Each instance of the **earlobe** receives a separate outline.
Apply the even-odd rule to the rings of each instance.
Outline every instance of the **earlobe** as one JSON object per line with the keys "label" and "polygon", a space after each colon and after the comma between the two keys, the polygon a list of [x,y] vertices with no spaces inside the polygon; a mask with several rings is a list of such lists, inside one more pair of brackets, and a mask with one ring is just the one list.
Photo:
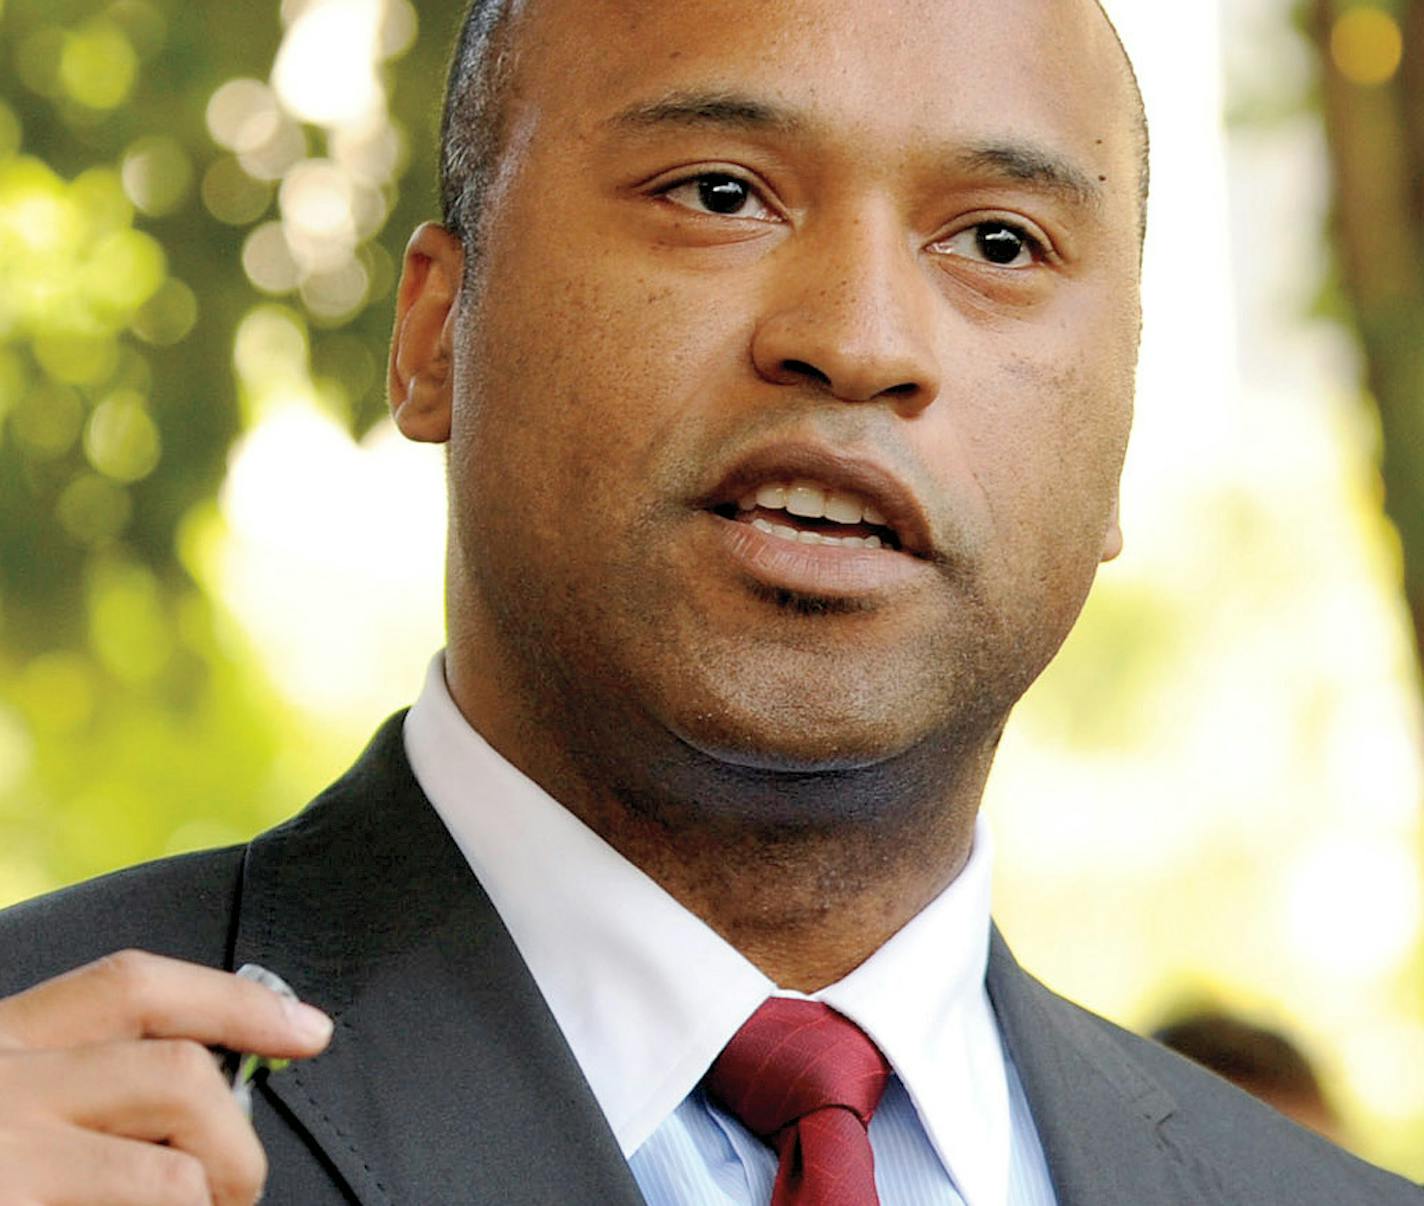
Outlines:
{"label": "earlobe", "polygon": [[1124,539],[1120,523],[1119,504],[1119,499],[1115,497],[1100,559],[1102,563],[1110,562],[1120,555],[1124,546]]}
{"label": "earlobe", "polygon": [[388,374],[389,402],[396,425],[405,437],[416,441],[439,443],[450,439],[454,324],[463,271],[463,248],[457,237],[438,225],[427,223],[416,229],[407,246],[397,300]]}

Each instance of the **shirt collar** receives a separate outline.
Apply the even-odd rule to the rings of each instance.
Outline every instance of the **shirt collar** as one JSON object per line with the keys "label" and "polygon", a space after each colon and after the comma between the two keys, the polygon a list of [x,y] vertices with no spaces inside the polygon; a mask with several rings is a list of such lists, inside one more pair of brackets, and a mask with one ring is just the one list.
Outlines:
{"label": "shirt collar", "polygon": [[[493,750],[462,716],[448,693],[441,655],[430,666],[424,690],[405,720],[405,744],[415,777],[461,850],[508,929],[566,1039],[626,1156],[637,1150],[698,1084],[712,1061],[740,1026],[778,987],[739,952]],[[877,1042],[914,1101],[930,1138],[969,1203],[1006,1200],[1010,1138],[1009,1103],[1002,1051],[984,984],[989,932],[990,849],[987,827],[980,821],[969,860],[955,881],[862,965],[814,997],[847,1015]]]}

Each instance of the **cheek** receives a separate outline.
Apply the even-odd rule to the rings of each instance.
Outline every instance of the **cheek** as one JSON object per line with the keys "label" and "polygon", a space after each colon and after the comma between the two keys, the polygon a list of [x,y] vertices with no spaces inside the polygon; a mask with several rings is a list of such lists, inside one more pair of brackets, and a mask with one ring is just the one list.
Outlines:
{"label": "cheek", "polygon": [[524,538],[561,551],[566,567],[609,553],[608,545],[628,538],[654,507],[687,491],[689,453],[708,405],[730,387],[729,375],[747,357],[731,314],[709,307],[704,289],[678,286],[629,270],[626,257],[592,256],[580,262],[495,263],[490,279],[513,282],[488,293],[465,322],[452,454],[474,469],[462,509],[481,515],[502,534],[516,523]]}
{"label": "cheek", "polygon": [[1081,345],[1066,340],[1049,355],[1021,356],[1000,369],[996,389],[982,393],[990,405],[979,409],[964,438],[990,526],[994,572],[1017,582],[1039,582],[1074,608],[1095,574],[1116,495],[1130,422],[1132,389],[1131,360],[1105,357],[1100,345],[1089,358]]}
{"label": "cheek", "polygon": [[1058,507],[1065,523],[1079,515],[1095,526],[1099,515],[1104,523],[1116,493],[1131,422],[1136,352],[1136,309],[1115,299],[1135,297],[1135,292],[1125,287],[1086,290],[1063,308],[1056,323],[1045,324],[1033,346],[1005,367],[1012,393],[1022,399],[1012,450],[1022,467],[1023,488],[1041,512],[1051,518]]}

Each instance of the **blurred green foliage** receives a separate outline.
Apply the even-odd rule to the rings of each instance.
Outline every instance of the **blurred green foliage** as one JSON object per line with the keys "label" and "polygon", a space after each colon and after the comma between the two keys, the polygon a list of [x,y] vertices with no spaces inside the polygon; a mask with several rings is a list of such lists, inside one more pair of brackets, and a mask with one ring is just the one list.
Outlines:
{"label": "blurred green foliage", "polygon": [[[284,711],[209,601],[194,570],[232,445],[243,429],[251,381],[234,367],[234,341],[249,314],[247,359],[265,359],[260,307],[270,302],[244,271],[244,251],[255,229],[280,217],[279,171],[250,171],[210,133],[212,97],[233,78],[266,81],[295,4],[195,4],[174,0],[0,0],[0,902],[160,852],[239,837],[293,808],[278,762]],[[285,309],[304,332],[318,395],[355,431],[368,427],[383,410],[381,373],[394,277],[407,231],[434,212],[435,134],[444,57],[459,5],[423,5],[420,34],[401,58],[382,67],[392,129],[406,152],[380,189],[379,219],[357,248],[367,286],[355,307],[339,314],[295,297]],[[329,155],[330,131],[286,119],[281,129],[292,162]]]}

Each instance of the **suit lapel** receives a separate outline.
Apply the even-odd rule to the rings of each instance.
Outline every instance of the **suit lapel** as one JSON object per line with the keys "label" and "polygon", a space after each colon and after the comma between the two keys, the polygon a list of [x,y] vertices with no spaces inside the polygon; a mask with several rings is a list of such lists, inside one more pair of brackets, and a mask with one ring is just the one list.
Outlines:
{"label": "suit lapel", "polygon": [[[353,770],[292,821],[253,841],[246,858],[232,965],[255,961],[279,973],[305,998],[333,1013],[338,1027],[329,1052],[271,1079],[264,1091],[303,1128],[359,1201],[366,1204],[447,1201],[532,1206],[556,1202],[598,1202],[602,1206],[641,1206],[642,1198],[601,1112],[505,928],[409,771],[398,716],[387,722]],[[1021,970],[995,930],[988,969],[989,995],[1029,1100],[1061,1206],[1149,1202],[1157,1206],[1198,1206],[1217,1197],[1162,1133],[1174,1107],[1170,1096],[1107,1036],[1102,1023],[1056,997]]]}
{"label": "suit lapel", "polygon": [[642,1203],[641,1196],[595,1100],[507,932],[409,770],[398,716],[385,724],[355,768],[293,821],[254,841],[247,854],[234,962],[257,961],[283,976],[302,997],[332,1012],[338,1028],[328,1053],[271,1079],[267,1091],[301,1124],[362,1203],[457,1201],[531,1206],[557,1202]]}
{"label": "suit lapel", "polygon": [[1151,1203],[1155,1206],[1199,1206],[1219,1199],[1200,1169],[1174,1149],[1163,1127],[1176,1108],[1169,1092],[1137,1066],[1110,1036],[1105,1023],[1053,994],[1020,969],[996,928],[992,939],[987,983],[1000,1027],[1023,1084],[1048,1163],[1060,1206],[1101,1206],[1105,1203]]}

